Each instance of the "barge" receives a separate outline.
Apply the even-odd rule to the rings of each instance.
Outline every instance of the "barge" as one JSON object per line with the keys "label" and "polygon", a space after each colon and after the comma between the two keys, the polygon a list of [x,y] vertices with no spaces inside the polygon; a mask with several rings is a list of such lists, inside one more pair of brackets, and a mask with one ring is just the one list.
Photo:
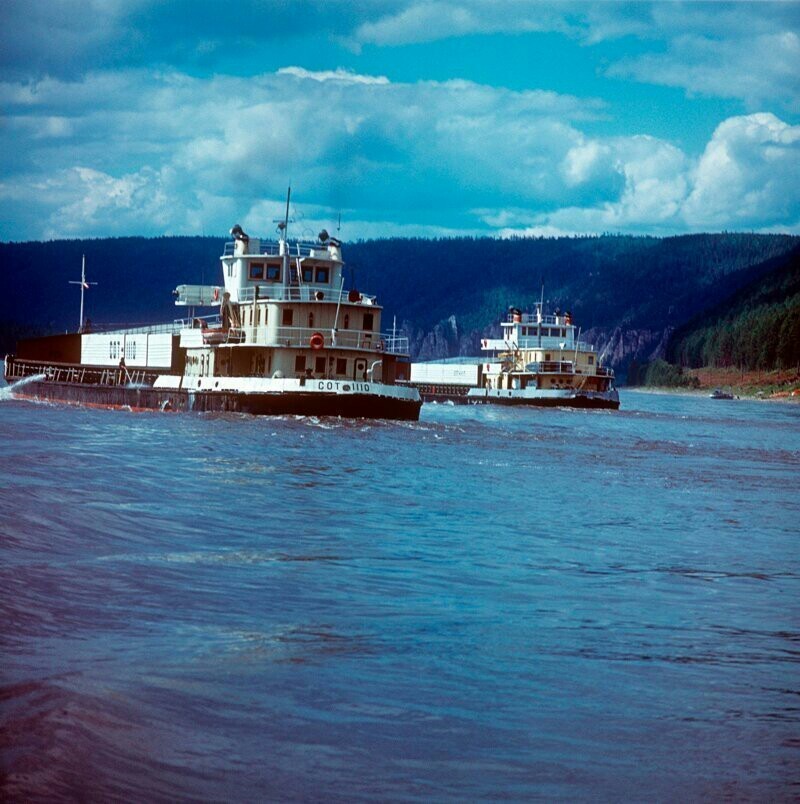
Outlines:
{"label": "barge", "polygon": [[[181,285],[174,290],[175,304],[191,311],[189,316],[165,324],[88,332],[83,319],[83,304],[78,332],[19,341],[16,353],[5,357],[4,374],[14,397],[89,406],[140,410],[217,412],[228,411],[260,415],[295,415],[418,420],[422,400],[417,389],[397,381],[408,378],[408,339],[381,330],[381,308],[376,298],[353,289],[345,292],[341,243],[323,230],[314,243],[286,240],[287,219],[278,226],[279,236],[275,241],[249,237],[240,226],[234,226],[221,258],[222,285]],[[211,315],[195,316],[196,308],[210,308]],[[88,285],[83,274],[81,292]]]}

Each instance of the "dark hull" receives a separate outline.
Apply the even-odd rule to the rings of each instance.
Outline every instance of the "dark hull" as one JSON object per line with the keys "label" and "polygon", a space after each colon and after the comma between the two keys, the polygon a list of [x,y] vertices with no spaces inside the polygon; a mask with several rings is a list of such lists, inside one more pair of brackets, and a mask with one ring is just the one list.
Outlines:
{"label": "dark hull", "polygon": [[468,388],[460,388],[448,389],[444,391],[434,390],[429,386],[417,385],[423,402],[451,402],[458,404],[522,406],[531,407],[566,407],[584,409],[606,409],[617,410],[620,406],[618,398],[612,399],[596,395],[590,395],[579,393],[571,397],[548,398],[544,397],[531,397],[527,398],[494,396],[490,397],[467,397]]}
{"label": "dark hull", "polygon": [[142,387],[108,386],[83,383],[56,382],[44,380],[25,383],[13,396],[17,398],[94,407],[140,410],[191,412],[237,412],[255,415],[288,415],[321,416],[418,421],[421,402],[391,399],[373,395],[288,392],[250,394],[230,392],[193,392]]}
{"label": "dark hull", "polygon": [[576,397],[557,399],[512,399],[496,398],[482,400],[478,399],[458,400],[470,404],[483,404],[532,407],[545,407],[549,408],[562,407],[585,409],[606,409],[617,410],[620,406],[619,401],[593,397],[576,396]]}

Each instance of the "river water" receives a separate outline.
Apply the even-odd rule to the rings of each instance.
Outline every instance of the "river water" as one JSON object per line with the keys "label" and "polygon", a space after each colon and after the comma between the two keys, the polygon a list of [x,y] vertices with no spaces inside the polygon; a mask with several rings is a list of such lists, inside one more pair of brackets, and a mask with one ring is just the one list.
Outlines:
{"label": "river water", "polygon": [[800,789],[800,406],[626,392],[619,413],[425,405],[419,424],[116,412],[14,402],[0,391],[0,638],[0,797],[14,801],[326,800],[472,801],[489,799],[652,800],[700,799],[797,800]]}

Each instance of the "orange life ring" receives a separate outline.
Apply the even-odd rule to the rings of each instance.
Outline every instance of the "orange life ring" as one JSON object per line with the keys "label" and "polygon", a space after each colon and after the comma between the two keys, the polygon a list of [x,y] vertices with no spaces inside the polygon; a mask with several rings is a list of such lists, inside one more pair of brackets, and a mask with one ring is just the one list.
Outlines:
{"label": "orange life ring", "polygon": [[311,337],[309,342],[312,349],[318,350],[324,348],[324,337],[320,332],[315,332]]}

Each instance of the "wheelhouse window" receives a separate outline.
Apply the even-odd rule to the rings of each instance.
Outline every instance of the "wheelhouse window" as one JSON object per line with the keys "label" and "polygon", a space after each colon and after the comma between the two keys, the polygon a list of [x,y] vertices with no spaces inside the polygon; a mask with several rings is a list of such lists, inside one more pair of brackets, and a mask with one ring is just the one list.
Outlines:
{"label": "wheelhouse window", "polygon": [[340,375],[345,375],[347,371],[347,360],[344,358],[338,358],[336,362],[336,373]]}
{"label": "wheelhouse window", "polygon": [[309,312],[308,317],[308,328],[313,328],[314,326],[314,314],[313,312]]}
{"label": "wheelhouse window", "polygon": [[315,357],[315,372],[318,374],[324,374],[326,367],[326,361],[325,357]]}
{"label": "wheelhouse window", "polygon": [[312,283],[314,280],[314,270],[312,266],[305,266],[305,264],[302,268],[302,281],[306,283]]}
{"label": "wheelhouse window", "polygon": [[343,324],[343,328],[345,329],[349,329],[349,314],[345,314],[344,317]]}
{"label": "wheelhouse window", "polygon": [[306,368],[306,355],[297,355],[295,358],[295,373],[304,373]]}
{"label": "wheelhouse window", "polygon": [[264,279],[264,263],[256,262],[251,262],[249,268],[249,279]]}
{"label": "wheelhouse window", "polygon": [[594,363],[594,356],[590,355],[589,357],[588,355],[588,363],[589,365],[593,365]]}
{"label": "wheelhouse window", "polygon": [[282,326],[289,327],[293,325],[293,308],[284,308],[282,312]]}
{"label": "wheelhouse window", "polygon": [[281,277],[281,269],[280,264],[270,264],[272,263],[266,265],[266,279],[270,281],[280,281]]}
{"label": "wheelhouse window", "polygon": [[373,313],[364,313],[363,320],[363,330],[368,331],[372,331],[374,326]]}
{"label": "wheelhouse window", "polygon": [[315,274],[315,281],[318,283],[329,283],[329,268],[325,267],[317,267]]}

